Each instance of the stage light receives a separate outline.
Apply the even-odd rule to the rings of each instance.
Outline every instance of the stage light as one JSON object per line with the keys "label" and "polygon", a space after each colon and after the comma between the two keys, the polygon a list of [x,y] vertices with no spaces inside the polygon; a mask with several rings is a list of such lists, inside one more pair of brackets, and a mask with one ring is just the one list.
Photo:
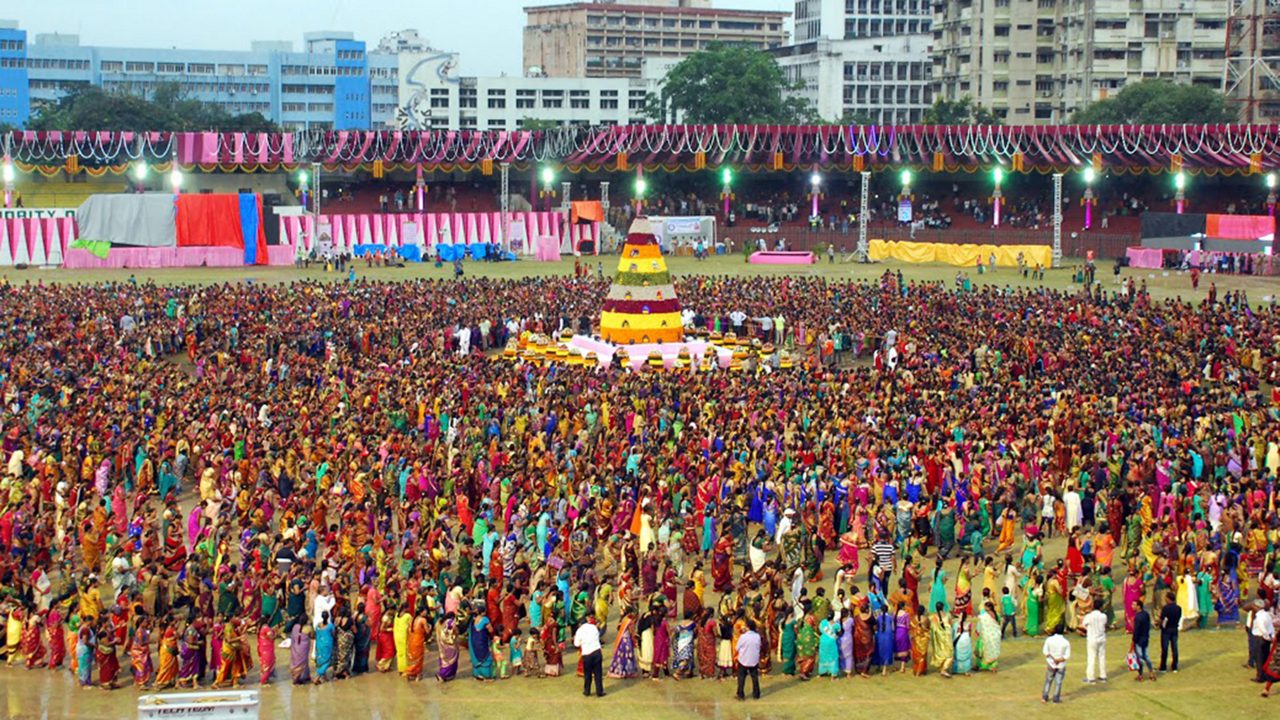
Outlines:
{"label": "stage light", "polygon": [[1185,189],[1186,178],[1185,173],[1179,172],[1175,174],[1174,180],[1175,188],[1180,191]]}
{"label": "stage light", "polygon": [[909,188],[913,179],[911,171],[909,169],[905,169],[901,171],[901,181],[904,189]]}
{"label": "stage light", "polygon": [[541,173],[541,177],[544,184],[549,187],[554,183],[555,177],[555,172],[551,167],[547,166],[542,168]]}
{"label": "stage light", "polygon": [[1090,185],[1094,182],[1096,174],[1094,169],[1090,166],[1085,169],[1083,174],[1086,185]]}
{"label": "stage light", "polygon": [[811,185],[815,187],[819,186],[822,182],[822,177],[819,173],[815,172],[810,176],[810,181]]}
{"label": "stage light", "polygon": [[305,169],[299,171],[298,175],[298,179],[301,186],[307,186],[309,179],[309,173]]}
{"label": "stage light", "polygon": [[1272,172],[1267,174],[1265,178],[1265,184],[1268,189],[1275,189],[1277,185],[1277,178],[1276,173]]}
{"label": "stage light", "polygon": [[183,181],[183,175],[181,171],[176,164],[170,174],[170,183],[174,191],[176,192],[181,188]]}
{"label": "stage light", "polygon": [[11,161],[6,160],[3,164],[3,182],[6,184],[12,184],[15,180],[15,167]]}
{"label": "stage light", "polygon": [[994,182],[997,187],[1001,184],[1004,174],[1002,167],[997,166],[993,171],[993,176]]}
{"label": "stage light", "polygon": [[733,173],[731,168],[726,166],[727,167],[722,168],[721,173],[722,181],[725,186],[731,185]]}
{"label": "stage light", "polygon": [[635,182],[635,194],[637,198],[641,198],[647,193],[647,181],[642,177],[638,177]]}
{"label": "stage light", "polygon": [[148,168],[146,163],[139,163],[134,166],[133,171],[134,178],[139,182],[143,182],[146,178],[148,173]]}

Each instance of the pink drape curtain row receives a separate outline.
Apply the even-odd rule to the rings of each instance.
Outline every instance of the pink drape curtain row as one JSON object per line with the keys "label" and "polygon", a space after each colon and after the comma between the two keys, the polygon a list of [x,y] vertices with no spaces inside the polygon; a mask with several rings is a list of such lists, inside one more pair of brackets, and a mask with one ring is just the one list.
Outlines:
{"label": "pink drape curtain row", "polygon": [[[461,245],[480,243],[508,243],[500,212],[480,213],[364,214],[321,215],[321,223],[328,226],[333,246],[337,248],[352,248],[358,245],[386,245],[397,247],[408,243],[415,232],[419,244],[428,249],[442,243]],[[525,241],[522,248],[523,254],[533,254],[537,238],[550,237],[562,243],[566,229],[562,215],[557,212],[510,212],[510,223],[523,226]],[[313,216],[306,215],[280,217],[281,242],[293,245],[302,244],[304,250],[310,250],[316,231]],[[572,248],[585,241],[597,241],[600,236],[600,223],[569,224],[567,231]]]}
{"label": "pink drape curtain row", "polygon": [[817,166],[846,164],[856,156],[871,162],[974,167],[1018,157],[1026,169],[1060,168],[1099,160],[1108,167],[1166,167],[1180,163],[1182,167],[1265,170],[1280,167],[1280,125],[920,126],[643,125],[586,128],[570,127],[541,131],[309,131],[294,133],[170,133],[14,131],[9,138],[10,154],[22,162],[59,165],[74,154],[81,163],[111,164],[176,157],[181,164],[293,165],[307,163],[354,164],[378,161],[432,165],[482,162],[549,162],[577,167],[619,163],[625,153],[628,166],[701,162],[713,165],[724,163],[770,164],[781,154],[784,163]]}

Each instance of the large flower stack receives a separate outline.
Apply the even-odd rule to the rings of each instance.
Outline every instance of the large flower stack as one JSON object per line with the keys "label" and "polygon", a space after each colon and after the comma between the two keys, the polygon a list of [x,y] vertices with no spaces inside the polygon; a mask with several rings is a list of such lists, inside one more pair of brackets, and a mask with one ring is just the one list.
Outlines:
{"label": "large flower stack", "polygon": [[601,334],[605,340],[620,345],[680,342],[683,338],[681,307],[660,249],[648,219],[641,217],[634,221],[628,233],[618,266],[618,274],[606,297],[600,322]]}

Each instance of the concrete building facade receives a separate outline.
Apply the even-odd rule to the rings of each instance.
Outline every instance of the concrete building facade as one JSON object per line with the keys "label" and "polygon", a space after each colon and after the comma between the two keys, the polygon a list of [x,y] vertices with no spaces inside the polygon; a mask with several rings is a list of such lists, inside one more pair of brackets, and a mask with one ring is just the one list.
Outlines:
{"label": "concrete building facade", "polygon": [[795,43],[772,52],[789,81],[802,87],[795,93],[810,100],[823,120],[834,121],[856,117],[876,123],[901,124],[919,123],[932,102],[931,57],[933,9],[928,0],[795,0]]}
{"label": "concrete building facade", "polygon": [[933,25],[933,77],[935,96],[954,101],[968,95],[1009,124],[1067,123],[1074,112],[1117,92],[1127,83],[1155,77],[1221,88],[1225,65],[1225,48],[1228,0],[938,0]]}
{"label": "concrete building facade", "polygon": [[645,60],[640,78],[479,77],[457,76],[458,61],[455,53],[401,53],[400,58],[400,106],[397,111],[397,127],[408,130],[451,129],[476,130],[518,130],[530,119],[564,125],[604,126],[611,125],[644,124],[647,93],[655,90],[672,62],[666,59]]}
{"label": "concrete building facade", "polygon": [[599,0],[595,2],[582,2],[524,8],[527,16],[523,37],[524,74],[552,77],[641,77],[644,58],[682,58],[715,43],[743,45],[765,50],[786,44],[785,12],[753,11],[711,8],[708,0],[629,0],[618,3]]}
{"label": "concrete building facade", "polygon": [[398,100],[398,59],[396,53],[368,52],[365,43],[344,32],[317,32],[304,34],[304,50],[298,53],[290,42],[254,42],[247,51],[107,47],[83,45],[75,34],[38,34],[28,43],[25,31],[0,24],[0,122],[22,127],[31,115],[78,86],[93,85],[108,91],[134,93],[147,98],[161,83],[176,83],[186,96],[220,107],[231,114],[256,112],[287,129],[323,128],[354,129],[389,126],[393,120]]}

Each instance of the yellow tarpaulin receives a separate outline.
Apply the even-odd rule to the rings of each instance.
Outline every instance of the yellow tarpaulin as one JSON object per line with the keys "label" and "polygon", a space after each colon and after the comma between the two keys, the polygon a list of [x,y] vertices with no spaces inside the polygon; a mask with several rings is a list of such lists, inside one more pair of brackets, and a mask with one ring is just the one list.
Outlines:
{"label": "yellow tarpaulin", "polygon": [[958,244],[870,240],[868,249],[869,259],[875,261],[892,259],[912,263],[940,263],[964,267],[974,267],[980,259],[983,265],[988,264],[990,256],[994,253],[998,267],[1016,267],[1019,253],[1028,265],[1033,267],[1037,264],[1049,269],[1052,262],[1052,247],[1045,245],[1018,245]]}

